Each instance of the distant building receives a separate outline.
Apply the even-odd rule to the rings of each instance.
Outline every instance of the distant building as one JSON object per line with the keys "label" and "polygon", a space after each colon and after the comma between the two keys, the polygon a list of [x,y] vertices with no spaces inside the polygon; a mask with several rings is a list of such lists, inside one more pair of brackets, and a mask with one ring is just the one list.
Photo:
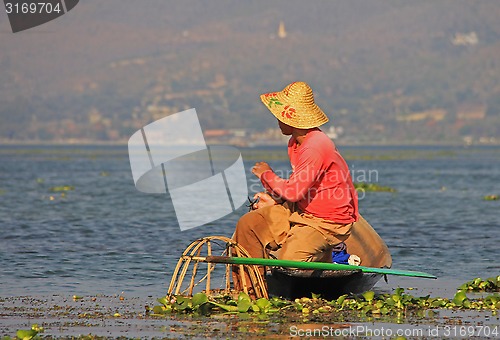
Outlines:
{"label": "distant building", "polygon": [[230,131],[229,130],[219,129],[210,129],[212,130],[207,130],[204,132],[204,136],[208,138],[212,138],[214,137],[218,138],[230,135]]}
{"label": "distant building", "polygon": [[442,109],[432,109],[430,110],[422,111],[418,112],[414,112],[404,116],[399,116],[395,119],[398,121],[414,122],[429,119],[431,119],[435,121],[442,121],[446,116],[448,112],[446,110]]}
{"label": "distant building", "polygon": [[247,131],[243,129],[231,129],[230,132],[234,137],[238,137],[243,138],[247,136]]}
{"label": "distant building", "polygon": [[279,25],[278,32],[278,37],[282,39],[286,38],[287,36],[287,34],[283,20],[282,22],[281,20]]}
{"label": "distant building", "polygon": [[452,44],[456,46],[472,46],[478,44],[479,40],[476,33],[475,32],[471,32],[466,34],[460,33],[456,33],[453,39],[452,40]]}
{"label": "distant building", "polygon": [[458,107],[456,114],[457,118],[457,119],[466,120],[481,120],[485,118],[486,114],[487,106],[482,104],[463,104]]}
{"label": "distant building", "polygon": [[337,139],[343,132],[343,128],[339,126],[339,127],[330,126],[326,131],[324,131],[327,136],[331,139]]}

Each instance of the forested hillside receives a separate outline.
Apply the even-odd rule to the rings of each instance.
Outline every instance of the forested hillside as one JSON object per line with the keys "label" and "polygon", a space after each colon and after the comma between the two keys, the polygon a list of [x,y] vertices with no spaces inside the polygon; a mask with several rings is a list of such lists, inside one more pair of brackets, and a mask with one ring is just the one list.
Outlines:
{"label": "forested hillside", "polygon": [[[291,81],[302,80],[309,82],[315,91],[318,102],[331,117],[331,125],[342,128],[341,138],[351,143],[500,142],[500,1],[346,1],[236,1],[90,0],[82,2],[67,15],[35,29],[14,34],[10,33],[5,13],[0,16],[0,140],[125,140],[142,125],[171,113],[192,107],[196,108],[205,129],[237,128],[259,131],[273,126],[274,122],[258,98],[259,93],[279,90]],[[286,37],[278,37],[278,26],[281,20],[285,25]]]}

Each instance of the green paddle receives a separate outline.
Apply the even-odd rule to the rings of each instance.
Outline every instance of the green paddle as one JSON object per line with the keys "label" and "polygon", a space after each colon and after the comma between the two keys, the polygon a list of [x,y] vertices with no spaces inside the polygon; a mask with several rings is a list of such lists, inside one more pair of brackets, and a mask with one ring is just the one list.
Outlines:
{"label": "green paddle", "polygon": [[356,270],[368,273],[375,273],[389,275],[393,275],[437,279],[437,277],[428,273],[413,271],[389,269],[390,268],[376,268],[341,264],[318,262],[306,262],[287,260],[282,260],[258,258],[230,257],[223,256],[209,256],[205,257],[192,257],[195,260],[212,263],[217,263],[249,265],[258,265],[274,267],[281,267],[317,270]]}

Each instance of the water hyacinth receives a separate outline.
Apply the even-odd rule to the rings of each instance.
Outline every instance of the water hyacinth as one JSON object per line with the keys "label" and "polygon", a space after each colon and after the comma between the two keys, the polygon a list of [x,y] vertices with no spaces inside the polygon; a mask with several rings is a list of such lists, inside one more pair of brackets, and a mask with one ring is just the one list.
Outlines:
{"label": "water hyacinth", "polygon": [[487,196],[483,196],[483,200],[488,201],[495,201],[499,199],[499,196],[497,195],[485,195]]}
{"label": "water hyacinth", "polygon": [[177,295],[169,299],[165,296],[156,300],[161,304],[153,307],[153,315],[163,315],[173,313],[191,313],[203,315],[209,315],[215,312],[232,313],[254,313],[269,314],[277,312],[284,306],[290,305],[289,301],[283,300],[276,298],[267,299],[263,298],[254,301],[245,292],[240,292],[236,300],[226,295],[222,296],[208,297],[204,292],[199,292],[190,297],[186,297],[181,295]]}
{"label": "water hyacinth", "polygon": [[44,332],[44,331],[43,327],[38,326],[38,324],[33,324],[31,328],[32,329],[24,330],[17,330],[16,335],[17,339],[28,340],[30,340],[36,337],[40,333]]}
{"label": "water hyacinth", "polygon": [[[240,293],[236,299],[230,296],[208,296],[204,293],[198,293],[191,297],[178,295],[170,299],[164,297],[157,300],[161,305],[153,307],[153,315],[163,315],[173,313],[190,313],[208,315],[219,312],[236,314],[247,313],[256,313],[262,315],[271,314],[286,310],[299,312],[305,315],[312,315],[329,314],[345,312],[353,312],[359,316],[370,316],[374,317],[391,316],[399,319],[410,313],[432,316],[435,309],[454,309],[491,310],[494,316],[500,308],[500,294],[495,293],[482,297],[471,299],[467,296],[467,290],[461,287],[452,299],[426,296],[416,297],[405,293],[404,289],[400,287],[394,290],[393,294],[377,294],[371,290],[359,295],[343,295],[332,301],[323,300],[319,295],[313,295],[312,298],[305,297],[291,301],[286,300],[275,297],[268,299],[263,298],[253,301],[246,293]],[[489,279],[480,282],[493,282]]]}
{"label": "water hyacinth", "polygon": [[55,186],[50,188],[49,191],[52,192],[58,192],[73,191],[75,189],[74,186],[66,185],[62,186]]}
{"label": "water hyacinth", "polygon": [[459,289],[462,290],[477,292],[500,292],[500,275],[498,276],[489,278],[484,280],[480,278],[475,279],[467,282],[460,286]]}
{"label": "water hyacinth", "polygon": [[374,183],[360,182],[356,182],[355,184],[354,182],[354,187],[358,190],[364,191],[367,192],[396,192],[396,189],[386,186],[382,186],[378,184]]}

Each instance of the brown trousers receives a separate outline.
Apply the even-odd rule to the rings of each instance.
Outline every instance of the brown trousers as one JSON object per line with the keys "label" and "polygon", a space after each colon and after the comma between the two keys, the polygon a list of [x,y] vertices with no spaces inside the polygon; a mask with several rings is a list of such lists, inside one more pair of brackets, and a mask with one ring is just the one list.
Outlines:
{"label": "brown trousers", "polygon": [[[238,222],[232,239],[246,249],[251,257],[264,258],[268,257],[268,252],[272,251],[277,258],[291,260],[311,262],[332,262],[331,251],[334,246],[344,241],[349,237],[352,224],[339,224],[309,215],[291,211],[286,204],[266,207],[252,211],[242,216]],[[237,275],[233,275],[234,280],[237,287]],[[273,249],[272,244],[278,245],[277,249]],[[265,273],[262,267],[261,274]]]}

